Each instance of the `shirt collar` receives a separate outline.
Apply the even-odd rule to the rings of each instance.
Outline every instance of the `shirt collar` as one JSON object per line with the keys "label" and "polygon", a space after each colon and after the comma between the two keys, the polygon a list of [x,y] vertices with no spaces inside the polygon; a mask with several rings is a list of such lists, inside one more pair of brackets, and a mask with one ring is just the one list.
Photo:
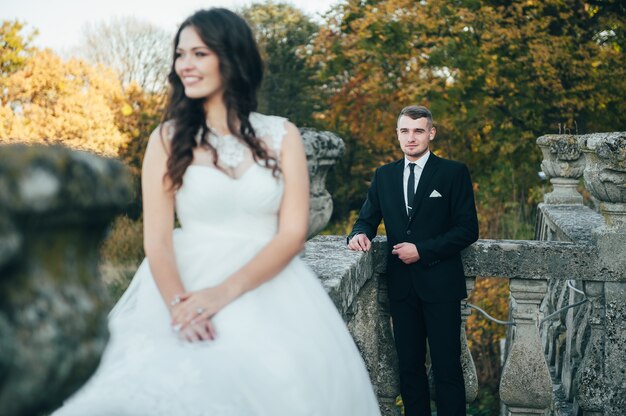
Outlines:
{"label": "shirt collar", "polygon": [[405,155],[404,162],[404,168],[406,169],[409,164],[410,163],[414,163],[420,168],[423,170],[426,163],[430,155],[430,151],[428,150],[425,154],[416,161],[414,162],[409,161]]}

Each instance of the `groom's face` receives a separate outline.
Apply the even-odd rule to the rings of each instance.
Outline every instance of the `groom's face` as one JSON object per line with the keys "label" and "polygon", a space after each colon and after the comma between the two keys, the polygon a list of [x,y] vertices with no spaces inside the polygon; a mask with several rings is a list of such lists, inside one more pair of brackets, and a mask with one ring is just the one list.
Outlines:
{"label": "groom's face", "polygon": [[404,115],[398,119],[397,128],[397,134],[400,145],[403,152],[409,161],[416,161],[428,151],[430,142],[434,139],[436,132],[435,128],[430,125],[426,117],[419,118],[414,120],[408,116]]}

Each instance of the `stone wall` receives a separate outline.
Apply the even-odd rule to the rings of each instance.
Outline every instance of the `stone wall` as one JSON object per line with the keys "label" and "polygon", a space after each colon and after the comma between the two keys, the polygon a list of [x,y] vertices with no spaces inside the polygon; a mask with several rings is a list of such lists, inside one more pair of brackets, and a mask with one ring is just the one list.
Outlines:
{"label": "stone wall", "polygon": [[85,381],[95,369],[108,337],[105,317],[111,304],[98,277],[98,248],[110,219],[130,202],[131,195],[130,178],[119,162],[59,147],[0,145],[0,415],[29,415],[40,414],[55,408]]}

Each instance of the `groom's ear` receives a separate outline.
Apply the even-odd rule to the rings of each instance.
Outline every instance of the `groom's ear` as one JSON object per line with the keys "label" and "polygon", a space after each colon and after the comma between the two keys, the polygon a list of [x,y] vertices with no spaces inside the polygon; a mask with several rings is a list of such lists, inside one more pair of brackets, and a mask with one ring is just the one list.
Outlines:
{"label": "groom's ear", "polygon": [[432,141],[433,141],[436,135],[436,127],[432,126],[429,133],[429,140]]}

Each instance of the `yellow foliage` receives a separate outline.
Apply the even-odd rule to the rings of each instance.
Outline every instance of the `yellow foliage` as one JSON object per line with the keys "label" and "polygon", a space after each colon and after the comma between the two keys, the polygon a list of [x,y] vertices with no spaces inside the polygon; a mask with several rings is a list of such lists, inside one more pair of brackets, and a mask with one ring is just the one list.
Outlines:
{"label": "yellow foliage", "polygon": [[114,101],[119,100],[123,93],[118,80],[114,73],[102,67],[91,66],[82,61],[74,59],[64,62],[49,49],[37,53],[27,61],[22,69],[8,76],[4,81],[5,93],[0,110],[0,142],[59,143],[73,148],[86,150],[110,156],[117,156],[118,149],[127,139],[115,125]]}
{"label": "yellow foliage", "polygon": [[125,116],[130,116],[133,112],[133,108],[127,103],[126,103],[122,106],[121,111],[122,115]]}
{"label": "yellow foliage", "polygon": [[[467,321],[466,331],[469,345],[473,358],[479,371],[479,383],[484,384],[492,384],[499,382],[501,363],[496,358],[500,356],[499,341],[506,336],[506,327],[492,322],[476,311],[472,311]],[[507,279],[495,278],[478,278],[473,292],[469,301],[485,310],[495,318],[506,321],[508,320],[508,305],[509,295]]]}

